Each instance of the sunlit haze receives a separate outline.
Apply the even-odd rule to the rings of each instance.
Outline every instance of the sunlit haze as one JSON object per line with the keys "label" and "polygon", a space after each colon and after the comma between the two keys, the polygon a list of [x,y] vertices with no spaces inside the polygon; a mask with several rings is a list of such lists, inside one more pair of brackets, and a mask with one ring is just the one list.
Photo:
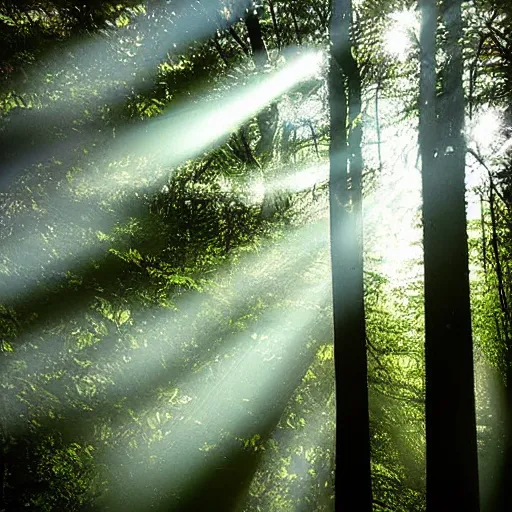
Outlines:
{"label": "sunlit haze", "polygon": [[384,35],[384,50],[399,60],[404,61],[408,58],[419,30],[419,15],[412,9],[394,13],[389,16],[389,25],[387,30]]}

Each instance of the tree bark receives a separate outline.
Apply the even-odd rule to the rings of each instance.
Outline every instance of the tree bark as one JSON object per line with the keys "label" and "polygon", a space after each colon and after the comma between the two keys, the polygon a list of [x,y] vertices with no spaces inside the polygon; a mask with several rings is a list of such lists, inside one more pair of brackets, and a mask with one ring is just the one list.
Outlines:
{"label": "tree bark", "polygon": [[[436,102],[436,0],[420,0],[423,21],[420,38],[421,49],[419,142],[422,161],[425,297],[426,410],[427,508],[429,512],[451,511],[455,508],[470,512],[477,512],[479,508],[478,476],[472,339],[469,288],[468,254],[465,203],[465,145],[462,133],[464,121],[464,100],[462,84],[463,61],[459,40],[462,36],[461,6],[459,0],[445,0],[443,7],[443,20],[446,27],[445,51],[449,59],[443,72],[442,104]],[[440,115],[436,120],[436,109]]]}
{"label": "tree bark", "polygon": [[[347,116],[354,120],[361,102],[356,93],[359,87],[357,67],[352,57],[350,35],[351,0],[334,0],[333,5],[332,20],[330,29],[331,45],[331,56],[329,76],[330,137],[330,212],[335,364],[337,406],[336,411],[336,508],[342,510],[372,511],[367,369],[363,281],[361,219],[361,182],[362,159],[360,155],[360,127],[352,127],[349,148],[347,137]],[[345,81],[348,85],[349,106],[347,110],[347,95]]]}
{"label": "tree bark", "polygon": [[282,47],[281,36],[280,34],[279,27],[277,22],[274,4],[272,0],[269,0],[268,3],[273,25],[276,38],[276,45],[279,51]]}
{"label": "tree bark", "polygon": [[[497,289],[501,312],[501,325],[503,332],[503,337],[500,336],[500,341],[503,340],[505,356],[505,415],[504,419],[505,425],[505,433],[503,453],[503,460],[497,494],[493,508],[496,512],[509,511],[512,504],[512,500],[510,496],[510,486],[512,482],[512,369],[512,345],[510,337],[510,323],[509,306],[505,286],[505,280],[499,247],[498,230],[498,225],[495,194],[497,190],[491,174],[489,172],[489,195],[491,226],[491,244],[494,261],[494,266],[497,282]],[[497,334],[500,335],[499,323],[496,319]]]}
{"label": "tree bark", "polygon": [[375,120],[376,126],[377,144],[379,171],[382,171],[383,167],[382,150],[381,136],[380,113],[379,96],[381,85],[380,80],[377,85],[375,96]]}
{"label": "tree bark", "polygon": [[[277,130],[278,112],[277,103],[272,103],[271,105],[261,110],[257,117],[257,122],[260,134],[260,138],[256,146],[256,153],[259,159],[264,161],[271,159],[274,139]],[[258,16],[254,8],[249,8],[245,18],[245,22],[249,37],[253,61],[257,69],[261,70],[270,63],[269,56],[264,41]]]}

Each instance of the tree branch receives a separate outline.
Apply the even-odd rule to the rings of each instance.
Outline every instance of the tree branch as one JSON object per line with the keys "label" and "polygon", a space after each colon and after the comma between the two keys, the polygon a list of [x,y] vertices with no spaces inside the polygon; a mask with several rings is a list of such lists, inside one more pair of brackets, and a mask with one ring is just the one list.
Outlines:
{"label": "tree branch", "polygon": [[249,57],[250,56],[250,52],[247,46],[240,37],[232,25],[230,25],[228,29],[229,32],[233,38],[239,45],[243,51],[245,55]]}
{"label": "tree branch", "polygon": [[281,38],[276,17],[274,6],[274,4],[272,0],[268,0],[269,8],[276,38],[276,40],[277,48],[280,50],[282,46]]}

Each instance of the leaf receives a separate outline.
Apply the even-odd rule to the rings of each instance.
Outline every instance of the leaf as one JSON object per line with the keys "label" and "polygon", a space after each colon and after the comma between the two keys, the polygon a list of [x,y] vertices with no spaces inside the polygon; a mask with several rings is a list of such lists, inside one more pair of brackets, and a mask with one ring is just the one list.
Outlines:
{"label": "leaf", "polygon": [[4,340],[2,340],[1,343],[1,347],[0,351],[3,352],[14,352],[14,350],[11,344],[8,342]]}
{"label": "leaf", "polygon": [[3,14],[0,14],[0,21],[1,21],[7,25],[14,26],[16,26],[16,22],[11,18],[10,17]]}
{"label": "leaf", "polygon": [[129,320],[131,315],[129,310],[124,310],[120,312],[118,316],[118,323],[119,325],[123,325],[125,323]]}

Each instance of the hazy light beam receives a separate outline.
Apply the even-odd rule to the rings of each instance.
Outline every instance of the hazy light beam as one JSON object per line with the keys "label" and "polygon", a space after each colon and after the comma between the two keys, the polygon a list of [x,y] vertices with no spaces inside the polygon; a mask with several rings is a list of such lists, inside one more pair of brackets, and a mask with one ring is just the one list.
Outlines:
{"label": "hazy light beam", "polygon": [[[87,40],[75,41],[60,46],[15,79],[18,95],[30,98],[32,94],[42,98],[51,97],[51,102],[42,109],[32,109],[29,118],[24,117],[28,109],[10,113],[7,138],[4,142],[16,148],[13,159],[0,155],[0,185],[8,184],[25,167],[52,156],[56,151],[61,155],[79,146],[90,137],[85,129],[79,137],[47,147],[43,142],[48,126],[55,124],[64,132],[73,129],[73,121],[82,117],[86,108],[89,116],[97,116],[89,128],[95,130],[101,128],[101,116],[95,110],[106,104],[114,105],[125,101],[136,92],[153,87],[159,64],[173,55],[187,52],[189,43],[213,35],[217,30],[227,29],[231,22],[221,14],[221,3],[208,0],[191,4],[187,1],[175,2],[163,2],[149,13],[136,16],[136,32],[132,24],[122,28],[108,29],[94,35]],[[250,0],[236,0],[231,3],[231,20],[237,20],[243,16]],[[17,141],[25,141],[27,133],[33,133],[40,142],[35,151]],[[49,74],[52,78],[51,82],[46,82]]]}
{"label": "hazy light beam", "polygon": [[129,165],[120,171],[107,173],[108,159],[92,153],[91,160],[103,162],[105,169],[103,176],[97,179],[86,177],[83,185],[95,191],[90,199],[92,206],[81,205],[86,211],[71,211],[65,199],[54,198],[53,204],[59,214],[47,220],[57,224],[51,228],[58,234],[65,233],[52,242],[52,247],[59,256],[49,255],[45,239],[31,236],[24,239],[9,239],[2,241],[0,248],[5,256],[15,255],[13,261],[23,268],[22,277],[4,278],[4,285],[0,293],[0,302],[7,303],[20,293],[29,294],[32,287],[42,280],[41,273],[51,271],[61,273],[76,268],[76,261],[94,258],[105,252],[105,243],[98,240],[88,241],[87,246],[83,242],[83,232],[68,236],[68,225],[75,223],[80,225],[85,214],[88,218],[88,225],[92,228],[102,227],[110,223],[93,203],[114,190],[129,192],[156,190],[169,174],[169,169],[197,156],[211,147],[220,139],[226,136],[272,101],[297,84],[314,74],[321,62],[321,52],[310,52],[293,59],[279,71],[267,74],[263,80],[256,79],[247,85],[231,89],[221,100],[209,101],[200,98],[185,108],[181,108],[146,125],[147,129],[126,130],[109,156],[110,161],[120,158],[129,150],[139,156],[147,155],[152,153],[156,155],[153,164],[162,166],[151,176],[147,168],[139,169],[134,165]]}
{"label": "hazy light beam", "polygon": [[[222,333],[226,318],[242,314],[245,307],[250,308],[253,297],[259,297],[266,289],[283,288],[283,280],[291,269],[306,268],[313,254],[327,244],[327,221],[323,220],[288,234],[284,240],[270,245],[258,254],[247,256],[238,264],[234,273],[230,267],[220,270],[214,280],[218,283],[227,282],[228,299],[221,301],[211,293],[188,292],[177,304],[178,312],[148,310],[131,330],[134,336],[144,342],[144,347],[133,351],[123,367],[117,370],[119,355],[108,356],[99,346],[93,362],[100,366],[100,373],[106,368],[114,368],[109,375],[115,382],[114,388],[107,392],[108,400],[112,402],[126,394],[137,394],[137,388],[156,382],[166,375],[172,378],[172,373],[165,365],[176,367],[185,364],[186,355],[182,354],[181,342],[198,339],[198,353],[207,349],[215,333]],[[2,375],[9,376],[21,363],[26,374],[45,374],[48,370],[47,355],[52,359],[52,372],[71,369],[59,363],[63,356],[63,347],[50,339],[37,348],[25,347],[27,342],[38,337],[38,333],[29,331],[16,340],[16,351],[25,350],[22,357],[11,362],[7,360],[1,365]],[[5,427],[19,433],[24,421],[22,412],[25,406],[14,397],[11,403],[6,399],[6,409],[8,413]],[[55,412],[54,397],[61,401],[57,411],[64,411],[68,407],[65,387],[56,387],[53,383],[51,391],[52,411]],[[201,318],[203,312],[215,308],[215,317]],[[94,397],[88,400],[82,396],[83,401],[94,405]],[[178,338],[175,342],[168,343],[168,338]],[[115,328],[110,322],[110,330]],[[113,347],[104,347],[111,351]]]}
{"label": "hazy light beam", "polygon": [[[115,28],[113,24],[86,40],[74,41],[54,50],[31,70],[36,76],[29,86],[17,92],[22,96],[27,93],[59,96],[75,87],[84,90],[84,84],[89,87],[88,100],[93,100],[95,106],[113,102],[137,89],[152,86],[152,76],[157,74],[157,65],[171,55],[188,50],[188,43],[209,37],[219,30],[227,29],[230,24],[226,17],[221,15],[222,3],[209,0],[197,2],[163,2],[151,11],[134,16],[136,32],[131,23],[121,28]],[[242,17],[250,0],[236,0],[230,3],[232,21]],[[45,108],[42,114],[46,117],[67,115],[58,99],[52,99],[52,105]],[[77,108],[83,108],[84,97],[80,94],[67,93],[65,97],[66,110],[75,104]],[[52,83],[45,83],[47,74],[53,74]],[[38,69],[45,74],[41,81],[37,80]]]}
{"label": "hazy light beam", "polygon": [[[145,133],[140,130],[125,133],[119,140],[113,154],[122,157],[126,152],[128,146],[131,152],[141,155],[154,154],[158,163],[165,168],[151,178],[157,180],[168,174],[168,169],[196,156],[210,148],[220,139],[227,136],[266,106],[299,83],[315,75],[322,61],[322,52],[309,50],[298,57],[293,57],[281,70],[251,79],[246,86],[233,87],[219,99],[209,101],[200,98],[184,107],[175,109],[168,114],[148,122]],[[101,182],[88,184],[99,191],[114,187],[121,187],[125,190],[138,189],[141,183],[148,179],[147,170],[139,170],[131,165],[119,172],[113,172],[110,176],[102,177]]]}
{"label": "hazy light beam", "polygon": [[[233,361],[221,357],[214,381],[202,386],[202,392],[197,398],[193,408],[183,419],[174,421],[169,431],[164,434],[164,439],[148,451],[139,447],[137,457],[145,459],[152,453],[158,453],[161,459],[155,470],[147,464],[142,465],[133,464],[131,456],[115,452],[105,460],[109,468],[120,469],[121,488],[113,487],[110,500],[115,509],[125,503],[126,498],[140,510],[151,509],[151,498],[154,490],[179,494],[190,490],[190,483],[203,473],[212,470],[232,443],[224,435],[227,431],[236,437],[243,438],[254,434],[255,425],[264,424],[274,404],[279,403],[283,390],[283,382],[298,370],[294,355],[302,344],[297,338],[304,339],[308,327],[313,324],[318,314],[317,307],[305,311],[267,312],[259,322],[258,332],[269,336],[256,343],[245,333],[247,348]],[[328,283],[315,287],[297,287],[295,297],[303,297],[313,304],[324,304],[329,301]],[[265,365],[261,352],[277,351],[280,355]],[[200,448],[205,444],[219,446],[210,457],[205,457]],[[289,332],[284,328],[284,323],[294,327]],[[242,344],[244,334],[238,336]]]}

